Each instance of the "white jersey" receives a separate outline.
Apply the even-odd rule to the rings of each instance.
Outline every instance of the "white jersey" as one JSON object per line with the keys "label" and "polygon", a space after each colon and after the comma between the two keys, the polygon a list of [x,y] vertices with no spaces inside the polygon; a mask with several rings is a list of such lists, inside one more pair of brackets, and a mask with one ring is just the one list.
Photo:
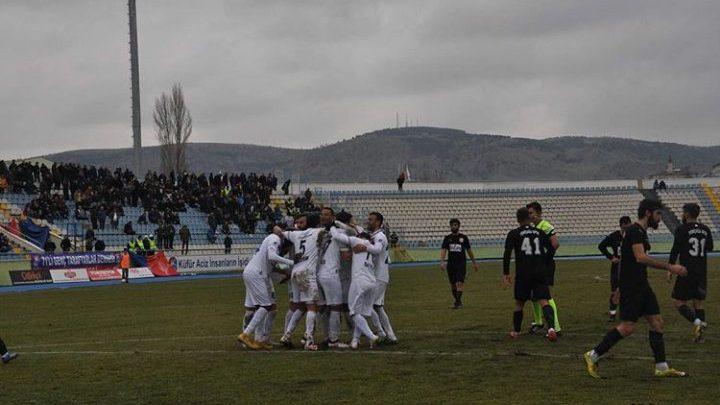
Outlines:
{"label": "white jersey", "polygon": [[281,244],[281,238],[273,233],[267,236],[256,250],[255,253],[246,266],[244,272],[246,275],[251,276],[265,278],[269,277],[272,271],[273,263],[283,263],[291,266],[293,265],[293,261],[279,255],[279,251]]}
{"label": "white jersey", "polygon": [[325,234],[325,239],[322,243],[321,247],[317,274],[318,278],[334,278],[339,277],[339,273],[341,265],[341,246],[340,242],[332,238],[332,233],[342,232],[335,227],[331,227],[328,233]]}
{"label": "white jersey", "polygon": [[332,234],[333,239],[345,245],[352,247],[359,245],[363,245],[368,248],[368,252],[357,253],[353,253],[351,268],[351,276],[353,281],[360,279],[375,283],[375,271],[372,250],[374,248],[379,250],[379,246],[377,243],[373,244],[366,240],[352,236],[348,236],[340,232],[336,232]]}
{"label": "white jersey", "polygon": [[319,233],[323,230],[320,228],[311,228],[301,231],[288,231],[284,232],[285,237],[292,242],[295,248],[296,255],[302,255],[302,261],[296,264],[293,268],[293,272],[305,271],[306,270],[311,269],[314,276],[316,272],[318,260],[318,239]]}
{"label": "white jersey", "polygon": [[389,257],[389,244],[385,235],[381,230],[379,230],[372,234],[373,244],[380,245],[382,250],[378,252],[374,251],[373,253],[375,272],[377,280],[389,283],[390,278],[389,271],[390,258]]}

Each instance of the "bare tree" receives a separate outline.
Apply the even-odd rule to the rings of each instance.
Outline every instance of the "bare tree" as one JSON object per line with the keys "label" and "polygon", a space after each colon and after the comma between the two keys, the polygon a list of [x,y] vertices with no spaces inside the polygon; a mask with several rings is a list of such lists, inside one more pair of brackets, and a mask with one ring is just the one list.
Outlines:
{"label": "bare tree", "polygon": [[192,118],[185,103],[182,87],[179,83],[175,83],[169,96],[164,93],[155,101],[155,109],[153,115],[156,128],[156,135],[160,144],[161,160],[161,170],[165,173],[172,171],[177,175],[186,170],[186,151],[187,143],[192,132]]}

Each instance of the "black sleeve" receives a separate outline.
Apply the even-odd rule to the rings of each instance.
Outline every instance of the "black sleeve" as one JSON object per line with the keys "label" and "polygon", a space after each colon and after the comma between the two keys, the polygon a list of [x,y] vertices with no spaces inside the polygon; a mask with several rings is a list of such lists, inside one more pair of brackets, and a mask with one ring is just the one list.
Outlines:
{"label": "black sleeve", "polygon": [[509,275],[510,271],[510,261],[513,249],[513,245],[514,233],[512,230],[507,236],[505,244],[504,252],[503,257],[503,275]]}
{"label": "black sleeve", "polygon": [[443,241],[442,244],[441,248],[447,250],[449,249],[449,243],[448,236],[446,236]]}
{"label": "black sleeve", "polygon": [[608,235],[599,243],[598,248],[601,253],[608,259],[612,259],[614,257],[608,249],[612,242],[612,239],[613,233],[612,233]]}
{"label": "black sleeve", "polygon": [[638,244],[644,244],[645,242],[642,232],[637,226],[633,226],[628,229],[626,236],[626,238],[628,238],[630,242],[630,246],[632,246]]}
{"label": "black sleeve", "polygon": [[470,242],[468,237],[466,236],[464,236],[464,240],[463,245],[465,250],[470,250],[471,248]]}
{"label": "black sleeve", "polygon": [[672,265],[676,263],[679,255],[683,236],[683,228],[678,228],[675,233],[674,238],[673,244],[670,253],[669,261]]}

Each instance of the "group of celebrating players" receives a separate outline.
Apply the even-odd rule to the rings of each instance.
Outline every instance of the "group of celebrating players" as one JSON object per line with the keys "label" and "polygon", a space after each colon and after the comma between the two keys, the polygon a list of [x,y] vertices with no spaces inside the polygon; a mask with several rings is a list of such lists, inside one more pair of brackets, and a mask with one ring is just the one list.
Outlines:
{"label": "group of celebrating players", "polygon": [[[296,218],[293,230],[285,230],[277,225],[259,246],[243,272],[246,293],[243,331],[237,339],[248,348],[256,350],[271,349],[270,334],[277,311],[273,281],[288,282],[289,305],[280,342],[287,347],[292,347],[292,334],[304,315],[305,331],[301,342],[305,350],[317,350],[322,346],[338,349],[346,348],[357,349],[362,336],[366,337],[370,347],[381,344],[397,345],[397,339],[384,307],[385,295],[389,281],[389,244],[383,229],[384,217],[378,212],[369,213],[367,221],[367,230],[353,222],[352,215],[342,210],[337,217],[331,207],[323,207],[319,214],[302,214]],[[343,315],[353,338],[349,345],[340,341],[341,327]],[[326,338],[319,346],[315,341],[315,324],[319,317]],[[370,317],[375,331],[370,327],[365,317]]]}
{"label": "group of celebrating players", "polygon": [[[246,290],[244,330],[237,338],[250,349],[272,349],[269,337],[277,310],[272,280],[288,281],[290,302],[280,343],[292,348],[291,335],[304,314],[306,319],[303,345],[306,350],[318,350],[314,335],[316,319],[321,318],[327,347],[357,349],[362,336],[367,337],[370,347],[381,343],[396,344],[397,340],[384,307],[384,299],[389,279],[389,246],[383,230],[383,216],[378,212],[369,213],[366,230],[352,222],[352,216],[343,210],[337,217],[331,208],[324,206],[319,217],[306,213],[295,220],[295,230],[284,230],[277,226],[258,248],[243,274]],[[692,202],[683,207],[682,224],[676,231],[669,261],[665,262],[650,257],[647,229],[657,229],[661,219],[662,203],[647,198],[639,204],[636,222],[625,216],[620,219],[620,229],[608,235],[597,247],[611,261],[609,322],[614,322],[619,315],[620,323],[606,334],[600,343],[584,355],[588,373],[598,379],[598,362],[617,342],[633,333],[638,320],[644,317],[650,326],[649,340],[655,361],[655,375],[659,377],[683,377],[687,373],[670,368],[666,361],[662,319],[656,297],[647,278],[647,267],[666,270],[668,281],[677,276],[672,294],[676,308],[693,326],[694,341],[701,342],[707,325],[703,306],[707,288],[707,253],[714,249],[710,228],[698,222],[700,207]],[[545,329],[547,339],[553,343],[562,334],[556,307],[551,291],[555,276],[555,253],[560,245],[553,225],[542,217],[542,206],[535,201],[516,211],[518,226],[507,234],[503,258],[503,284],[507,287],[513,284],[510,268],[511,257],[515,258],[514,296],[515,301],[510,338],[520,337],[525,303],[532,302],[534,318],[529,333],[533,334]],[[474,268],[478,268],[468,237],[460,232],[460,220],[450,219],[451,233],[444,238],[440,255],[442,269],[447,272],[456,309],[461,309],[468,256]],[[344,315],[352,336],[350,345],[340,342],[341,319]],[[370,317],[376,333],[369,325],[365,317]],[[283,256],[294,250],[291,260]]]}

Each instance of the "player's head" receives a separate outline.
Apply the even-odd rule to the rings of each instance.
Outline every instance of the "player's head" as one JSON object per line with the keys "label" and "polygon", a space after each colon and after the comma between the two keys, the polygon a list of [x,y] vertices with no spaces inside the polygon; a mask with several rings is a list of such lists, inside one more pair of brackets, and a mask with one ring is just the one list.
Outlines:
{"label": "player's head", "polygon": [[383,226],[384,219],[383,215],[378,212],[372,212],[368,214],[368,228],[372,231],[374,231],[379,229]]}
{"label": "player's head", "polygon": [[308,219],[306,214],[300,214],[295,218],[294,223],[295,228],[299,229],[300,230],[306,230],[308,227]]}
{"label": "player's head", "polygon": [[320,214],[320,221],[321,225],[326,227],[330,226],[334,223],[335,219],[335,214],[334,210],[330,207],[326,206],[321,209]]}
{"label": "player's head", "polygon": [[531,223],[531,215],[529,209],[524,207],[522,207],[517,210],[516,215],[517,220],[519,224],[523,225]]}
{"label": "player's head", "polygon": [[700,208],[698,204],[694,203],[688,203],[683,206],[682,222],[684,223],[696,221],[699,216],[700,212]]}
{"label": "player's head", "polygon": [[622,230],[626,229],[631,223],[632,222],[630,217],[628,216],[622,216],[619,221],[619,225]]}
{"label": "player's head", "polygon": [[538,224],[542,219],[542,207],[540,203],[536,201],[534,201],[526,205],[526,209],[528,210],[530,217],[531,221],[535,224]]}
{"label": "player's head", "polygon": [[347,212],[343,209],[336,216],[337,220],[345,224],[349,224],[352,221],[353,215]]}
{"label": "player's head", "polygon": [[657,229],[661,220],[661,211],[662,205],[659,201],[652,199],[643,199],[640,203],[638,209],[638,219],[643,220],[643,219],[647,220],[647,224],[648,228]]}
{"label": "player's head", "polygon": [[459,231],[460,225],[460,221],[456,218],[452,218],[449,222],[450,228],[452,233],[458,233]]}

